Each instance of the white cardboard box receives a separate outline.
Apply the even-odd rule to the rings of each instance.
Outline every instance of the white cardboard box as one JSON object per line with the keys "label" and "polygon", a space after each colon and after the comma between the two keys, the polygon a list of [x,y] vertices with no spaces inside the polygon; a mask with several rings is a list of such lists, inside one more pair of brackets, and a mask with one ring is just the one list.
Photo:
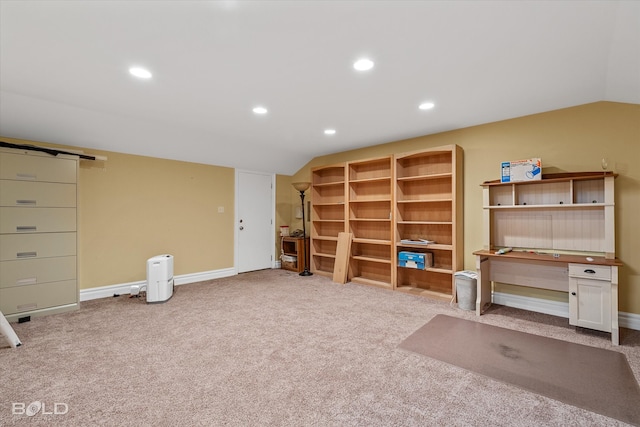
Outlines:
{"label": "white cardboard box", "polygon": [[538,180],[542,180],[541,165],[541,158],[531,158],[532,159],[502,162],[501,165],[501,182],[516,182]]}

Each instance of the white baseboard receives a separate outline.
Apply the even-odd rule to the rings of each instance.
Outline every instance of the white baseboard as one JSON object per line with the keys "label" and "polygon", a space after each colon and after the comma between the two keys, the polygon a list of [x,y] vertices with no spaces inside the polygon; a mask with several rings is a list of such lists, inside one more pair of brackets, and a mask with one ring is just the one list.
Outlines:
{"label": "white baseboard", "polygon": [[[493,302],[500,305],[548,314],[566,318],[569,318],[569,307],[568,303],[548,300],[538,298],[526,297],[504,293],[497,292],[493,292]],[[633,313],[619,312],[619,326],[640,331],[640,315]]]}
{"label": "white baseboard", "polygon": [[560,317],[569,318],[569,307],[568,303],[561,302],[537,298],[527,297],[505,293],[493,292],[493,302],[496,304],[552,315]]}
{"label": "white baseboard", "polygon": [[[141,287],[146,285],[146,281],[139,281],[120,284],[111,285],[80,290],[80,302],[85,301],[102,298],[113,297],[114,295],[129,294],[132,286],[136,285]],[[235,268],[224,269],[174,276],[174,282],[176,286],[186,284],[233,276],[237,274]]]}
{"label": "white baseboard", "polygon": [[629,329],[640,330],[640,315],[633,313],[623,312],[619,312],[619,326],[624,327]]}
{"label": "white baseboard", "polygon": [[174,280],[176,285],[181,285],[185,284],[198,282],[205,281],[237,275],[237,271],[233,268],[228,268],[226,269],[215,270],[204,272],[194,273],[183,275],[174,276]]}

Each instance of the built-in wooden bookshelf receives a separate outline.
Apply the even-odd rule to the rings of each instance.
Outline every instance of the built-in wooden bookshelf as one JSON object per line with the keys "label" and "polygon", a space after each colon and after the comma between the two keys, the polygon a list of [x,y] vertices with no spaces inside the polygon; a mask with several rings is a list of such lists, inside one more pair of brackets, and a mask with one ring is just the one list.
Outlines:
{"label": "built-in wooden bookshelf", "polygon": [[[449,300],[455,296],[454,274],[462,265],[463,250],[462,219],[462,149],[453,145],[419,151],[312,168],[311,261],[311,272],[332,276],[334,270],[338,233],[345,231],[352,233],[348,280],[353,282],[382,287],[439,299]],[[397,254],[402,251],[424,253],[429,252],[434,263],[423,269],[399,267]],[[435,242],[427,244],[413,244],[402,241],[406,239],[427,239]]]}
{"label": "built-in wooden bookshelf", "polygon": [[[395,290],[445,300],[456,298],[454,274],[463,264],[463,203],[462,168],[463,154],[462,150],[457,144],[414,152],[395,155],[395,248],[394,265],[396,269]],[[399,266],[397,259],[399,251],[406,251],[431,254],[434,264],[421,269],[407,268]],[[430,244],[411,244],[406,240],[429,240]]]}
{"label": "built-in wooden bookshelf", "polygon": [[312,211],[310,216],[311,228],[311,251],[310,268],[313,273],[329,276],[333,276],[338,236],[338,233],[346,231],[346,165],[343,163],[313,168],[311,172],[312,180],[311,195]]}
{"label": "built-in wooden bookshelf", "polygon": [[348,175],[348,229],[353,235],[349,265],[351,281],[359,283],[392,289],[394,276],[393,265],[393,252],[392,229],[393,219],[392,196],[392,156],[377,158],[347,163]]}

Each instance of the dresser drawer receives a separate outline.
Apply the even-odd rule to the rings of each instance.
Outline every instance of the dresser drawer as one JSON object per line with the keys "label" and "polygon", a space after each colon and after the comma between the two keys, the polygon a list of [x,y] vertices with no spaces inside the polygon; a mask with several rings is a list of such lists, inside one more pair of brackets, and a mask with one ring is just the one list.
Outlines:
{"label": "dresser drawer", "polygon": [[77,160],[44,154],[37,153],[25,154],[16,154],[4,152],[0,154],[0,179],[55,182],[70,183],[77,183]]}
{"label": "dresser drawer", "polygon": [[76,279],[76,256],[18,260],[10,261],[0,261],[0,288],[4,288],[54,282]]}
{"label": "dresser drawer", "polygon": [[69,304],[77,303],[77,289],[75,280],[66,281],[7,288],[0,288],[0,311],[7,315]]}
{"label": "dresser drawer", "polygon": [[7,207],[76,207],[76,184],[39,182],[0,180],[0,206]]}
{"label": "dresser drawer", "polygon": [[0,236],[0,261],[67,256],[76,256],[76,232],[69,233],[53,233],[31,234],[12,234]]}
{"label": "dresser drawer", "polygon": [[569,277],[586,278],[609,281],[611,280],[611,267],[607,266],[586,264],[569,264]]}
{"label": "dresser drawer", "polygon": [[76,230],[76,208],[31,208],[9,207],[0,207],[0,233],[4,234],[9,233],[29,233],[52,232],[64,232]]}

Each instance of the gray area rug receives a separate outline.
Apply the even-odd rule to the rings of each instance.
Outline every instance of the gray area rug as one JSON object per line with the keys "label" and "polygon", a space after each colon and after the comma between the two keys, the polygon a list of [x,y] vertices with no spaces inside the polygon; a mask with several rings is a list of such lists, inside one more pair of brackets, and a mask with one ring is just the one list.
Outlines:
{"label": "gray area rug", "polygon": [[439,314],[401,343],[400,348],[433,358],[569,404],[636,425],[640,425],[640,389],[624,354],[608,350],[522,332]]}

